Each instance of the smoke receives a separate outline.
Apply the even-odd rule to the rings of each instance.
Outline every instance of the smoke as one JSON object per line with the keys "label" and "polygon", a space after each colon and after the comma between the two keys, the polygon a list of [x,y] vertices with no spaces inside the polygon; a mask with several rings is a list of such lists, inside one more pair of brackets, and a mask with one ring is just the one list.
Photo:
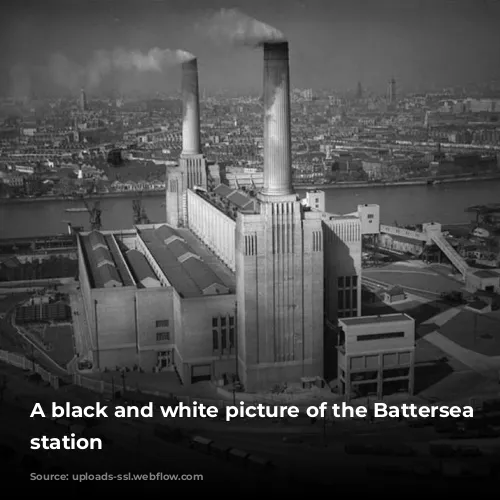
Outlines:
{"label": "smoke", "polygon": [[284,35],[277,29],[269,25],[255,19],[243,13],[236,9],[222,9],[199,24],[199,28],[215,41],[254,47],[258,47],[267,42],[281,42],[286,41]]}
{"label": "smoke", "polygon": [[144,55],[138,51],[127,52],[118,48],[113,54],[112,59],[112,66],[127,71],[132,70],[136,70],[140,72],[150,71],[161,72],[164,68],[185,62],[194,59],[195,56],[186,51],[154,48]]}
{"label": "smoke", "polygon": [[182,50],[162,49],[154,48],[145,53],[137,50],[130,51],[120,48],[110,51],[102,50],[96,51],[86,63],[80,64],[70,60],[64,54],[58,53],[51,55],[46,66],[28,67],[19,64],[10,71],[11,91],[13,95],[27,95],[37,81],[43,80],[45,86],[55,86],[60,90],[65,90],[75,94],[82,87],[91,91],[98,90],[103,84],[107,80],[118,75],[122,72],[126,72],[128,78],[132,78],[134,73],[138,74],[147,73],[161,73],[168,68],[196,58],[193,54]]}
{"label": "smoke", "polygon": [[30,95],[32,90],[32,75],[27,67],[21,64],[18,64],[11,68],[9,73],[11,88],[11,93],[12,97],[18,98],[22,98]]}
{"label": "smoke", "polygon": [[74,92],[80,88],[84,79],[85,73],[84,68],[71,61],[64,55],[60,53],[51,55],[45,72],[47,77],[48,83],[54,83],[57,87]]}

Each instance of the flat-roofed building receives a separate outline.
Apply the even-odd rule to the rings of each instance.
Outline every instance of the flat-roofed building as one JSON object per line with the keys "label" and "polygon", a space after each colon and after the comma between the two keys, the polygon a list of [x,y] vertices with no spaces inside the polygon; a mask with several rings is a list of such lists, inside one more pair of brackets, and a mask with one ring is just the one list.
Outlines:
{"label": "flat-roofed building", "polygon": [[135,230],[80,233],[78,237],[80,281],[89,333],[88,345],[95,370],[139,367],[147,371],[176,371],[184,384],[205,380],[218,379],[234,373],[236,365],[235,277],[225,265],[186,228],[175,229],[165,224],[136,226]]}
{"label": "flat-roofed building", "polygon": [[403,391],[412,395],[414,388],[415,320],[404,313],[377,316],[368,316],[353,318],[343,318],[339,320],[338,359],[338,378],[340,392],[349,400],[353,397],[369,395],[375,393],[380,400],[384,395],[398,391]]}

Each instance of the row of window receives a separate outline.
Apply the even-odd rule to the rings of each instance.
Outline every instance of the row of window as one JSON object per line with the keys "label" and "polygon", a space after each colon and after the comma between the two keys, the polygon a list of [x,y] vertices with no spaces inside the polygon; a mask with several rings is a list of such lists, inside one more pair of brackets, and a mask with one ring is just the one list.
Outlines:
{"label": "row of window", "polygon": [[230,353],[235,347],[235,316],[218,316],[212,318],[212,343],[213,351],[226,352],[229,350]]}
{"label": "row of window", "polygon": [[212,320],[212,327],[214,328],[221,327],[225,327],[228,325],[231,327],[233,327],[235,323],[235,319],[234,316],[219,316],[217,317],[213,317]]}
{"label": "row of window", "polygon": [[338,303],[337,305],[338,311],[349,310],[357,310],[358,306],[358,292],[357,288],[353,288],[345,290],[338,290]]}
{"label": "row of window", "polygon": [[344,289],[357,288],[358,284],[358,276],[354,275],[352,276],[344,276],[338,277],[338,289]]}
{"label": "row of window", "polygon": [[388,332],[390,333],[385,333],[371,334],[361,335],[357,336],[357,341],[365,341],[382,340],[387,339],[402,338],[405,336],[404,332]]}
{"label": "row of window", "polygon": [[225,329],[215,330],[212,331],[213,339],[213,351],[223,351],[235,348],[235,328],[230,328],[229,330]]}

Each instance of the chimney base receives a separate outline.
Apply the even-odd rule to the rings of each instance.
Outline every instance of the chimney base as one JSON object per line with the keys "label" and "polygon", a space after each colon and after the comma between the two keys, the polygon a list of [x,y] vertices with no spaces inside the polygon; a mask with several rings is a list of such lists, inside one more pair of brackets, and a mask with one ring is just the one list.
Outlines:
{"label": "chimney base", "polygon": [[274,203],[295,202],[299,199],[298,195],[294,193],[290,194],[268,194],[261,191],[257,196],[258,200],[263,203]]}

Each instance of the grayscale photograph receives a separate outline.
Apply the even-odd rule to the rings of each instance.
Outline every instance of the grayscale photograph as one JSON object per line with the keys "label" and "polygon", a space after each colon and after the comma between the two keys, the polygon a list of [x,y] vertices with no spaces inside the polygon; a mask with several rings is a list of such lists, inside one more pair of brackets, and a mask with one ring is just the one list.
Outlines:
{"label": "grayscale photograph", "polygon": [[479,494],[497,484],[500,463],[500,0],[4,0],[0,6],[0,478],[6,492],[65,495],[200,493],[204,495],[310,495],[331,488],[332,494]]}

